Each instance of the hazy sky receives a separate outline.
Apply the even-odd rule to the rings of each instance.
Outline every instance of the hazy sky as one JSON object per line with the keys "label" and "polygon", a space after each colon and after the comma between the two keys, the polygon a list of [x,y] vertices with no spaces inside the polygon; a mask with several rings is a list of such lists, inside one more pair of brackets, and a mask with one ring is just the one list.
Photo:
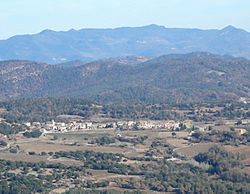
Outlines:
{"label": "hazy sky", "polygon": [[45,29],[62,30],[86,28],[104,28],[126,26],[139,26],[151,24],[156,24],[163,25],[167,27],[177,27],[200,28],[206,29],[209,28],[222,28],[230,24],[243,29],[250,31],[250,0],[0,0],[0,39],[6,38],[18,34],[36,33]]}

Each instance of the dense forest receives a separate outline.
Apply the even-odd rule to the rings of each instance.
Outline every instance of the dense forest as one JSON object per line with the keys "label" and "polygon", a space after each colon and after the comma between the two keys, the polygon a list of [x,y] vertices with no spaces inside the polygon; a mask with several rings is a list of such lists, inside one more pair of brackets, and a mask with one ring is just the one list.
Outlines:
{"label": "dense forest", "polygon": [[180,55],[167,55],[155,58],[139,63],[137,58],[126,60],[122,64],[121,59],[105,60],[90,63],[72,67],[57,65],[50,65],[28,61],[6,61],[0,62],[0,91],[0,99],[36,97],[59,97],[63,96],[72,97],[91,98],[103,103],[120,103],[124,102],[135,103],[161,103],[202,102],[210,100],[237,100],[241,97],[249,98],[249,85],[250,63],[247,59],[215,55],[207,53],[192,53]]}
{"label": "dense forest", "polygon": [[[98,103],[92,100],[79,98],[38,98],[36,99],[22,99],[0,102],[0,117],[10,123],[21,122],[37,122],[35,121],[43,122],[58,118],[59,115],[73,115],[82,117],[84,119],[89,119],[94,116],[98,116],[117,119],[140,119],[163,120],[181,120],[190,119],[196,121],[214,121],[224,117],[234,119],[250,118],[249,104],[227,101],[223,102],[219,101],[215,101],[204,103],[182,103],[178,104],[174,103],[170,104],[154,104],[136,103],[104,104]],[[221,110],[211,110],[215,107],[221,107]],[[207,111],[202,111],[199,107],[205,107]],[[10,126],[1,126],[2,130]],[[184,111],[184,114],[180,114],[180,111]]]}

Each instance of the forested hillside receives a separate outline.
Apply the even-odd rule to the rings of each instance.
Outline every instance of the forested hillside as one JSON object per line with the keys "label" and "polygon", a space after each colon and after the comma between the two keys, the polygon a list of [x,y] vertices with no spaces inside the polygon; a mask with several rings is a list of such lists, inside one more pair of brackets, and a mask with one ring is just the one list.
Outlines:
{"label": "forested hillside", "polygon": [[50,65],[27,61],[6,61],[0,62],[0,99],[31,97],[59,97],[63,96],[70,97],[77,97],[92,98],[100,102],[143,102],[148,103],[171,102],[171,103],[208,101],[219,100],[237,100],[243,97],[250,98],[250,61],[243,58],[236,58],[228,56],[222,56],[205,53],[192,53],[186,54],[166,55],[151,59],[138,57],[118,58],[97,61],[72,67],[61,65]]}

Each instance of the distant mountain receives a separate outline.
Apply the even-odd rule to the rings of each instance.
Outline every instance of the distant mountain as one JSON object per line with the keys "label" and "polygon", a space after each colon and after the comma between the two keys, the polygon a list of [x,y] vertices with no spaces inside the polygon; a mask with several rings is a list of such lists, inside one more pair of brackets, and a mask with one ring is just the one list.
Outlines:
{"label": "distant mountain", "polygon": [[59,97],[63,96],[92,98],[102,102],[144,102],[148,103],[163,102],[197,102],[211,100],[224,100],[239,99],[242,97],[250,98],[250,61],[243,58],[236,58],[228,56],[221,56],[208,53],[192,53],[188,54],[176,54],[166,55],[151,59],[140,57],[124,57],[101,60],[77,66],[49,65],[43,63],[39,63],[27,61],[6,61],[0,62],[0,99],[4,99],[28,97],[37,97],[54,96]]}
{"label": "distant mountain", "polygon": [[221,30],[205,30],[195,29],[165,28],[164,26],[152,25],[140,27],[127,27],[112,29],[89,29],[62,31],[58,32],[50,30],[44,30],[38,34],[30,35],[20,35],[12,37],[6,40],[0,40],[0,60],[6,60],[15,59],[40,61],[50,63],[63,63],[78,60],[87,62],[103,58],[126,56],[132,55],[152,57],[173,53],[208,52],[223,55],[231,55],[241,57],[245,57],[250,59],[250,33],[241,29],[229,26]]}

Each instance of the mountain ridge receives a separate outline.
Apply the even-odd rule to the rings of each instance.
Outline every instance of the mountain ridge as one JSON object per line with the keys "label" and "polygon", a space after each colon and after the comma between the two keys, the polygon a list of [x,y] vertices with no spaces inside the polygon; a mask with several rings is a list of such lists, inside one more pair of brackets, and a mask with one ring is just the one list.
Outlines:
{"label": "mountain ridge", "polygon": [[229,55],[250,58],[250,33],[244,30],[232,26],[228,26],[222,29],[211,29],[205,30],[194,28],[167,28],[164,26],[152,25],[137,27],[127,27],[100,29],[91,29],[91,28],[76,30],[72,29],[67,31],[62,31],[44,30],[37,34],[27,35],[17,35],[4,40],[0,40],[0,60],[16,59],[21,60],[31,60],[57,64],[77,60],[88,62],[105,58],[126,56],[133,55],[149,57],[156,57],[165,54],[175,53],[208,52],[223,55]]}

